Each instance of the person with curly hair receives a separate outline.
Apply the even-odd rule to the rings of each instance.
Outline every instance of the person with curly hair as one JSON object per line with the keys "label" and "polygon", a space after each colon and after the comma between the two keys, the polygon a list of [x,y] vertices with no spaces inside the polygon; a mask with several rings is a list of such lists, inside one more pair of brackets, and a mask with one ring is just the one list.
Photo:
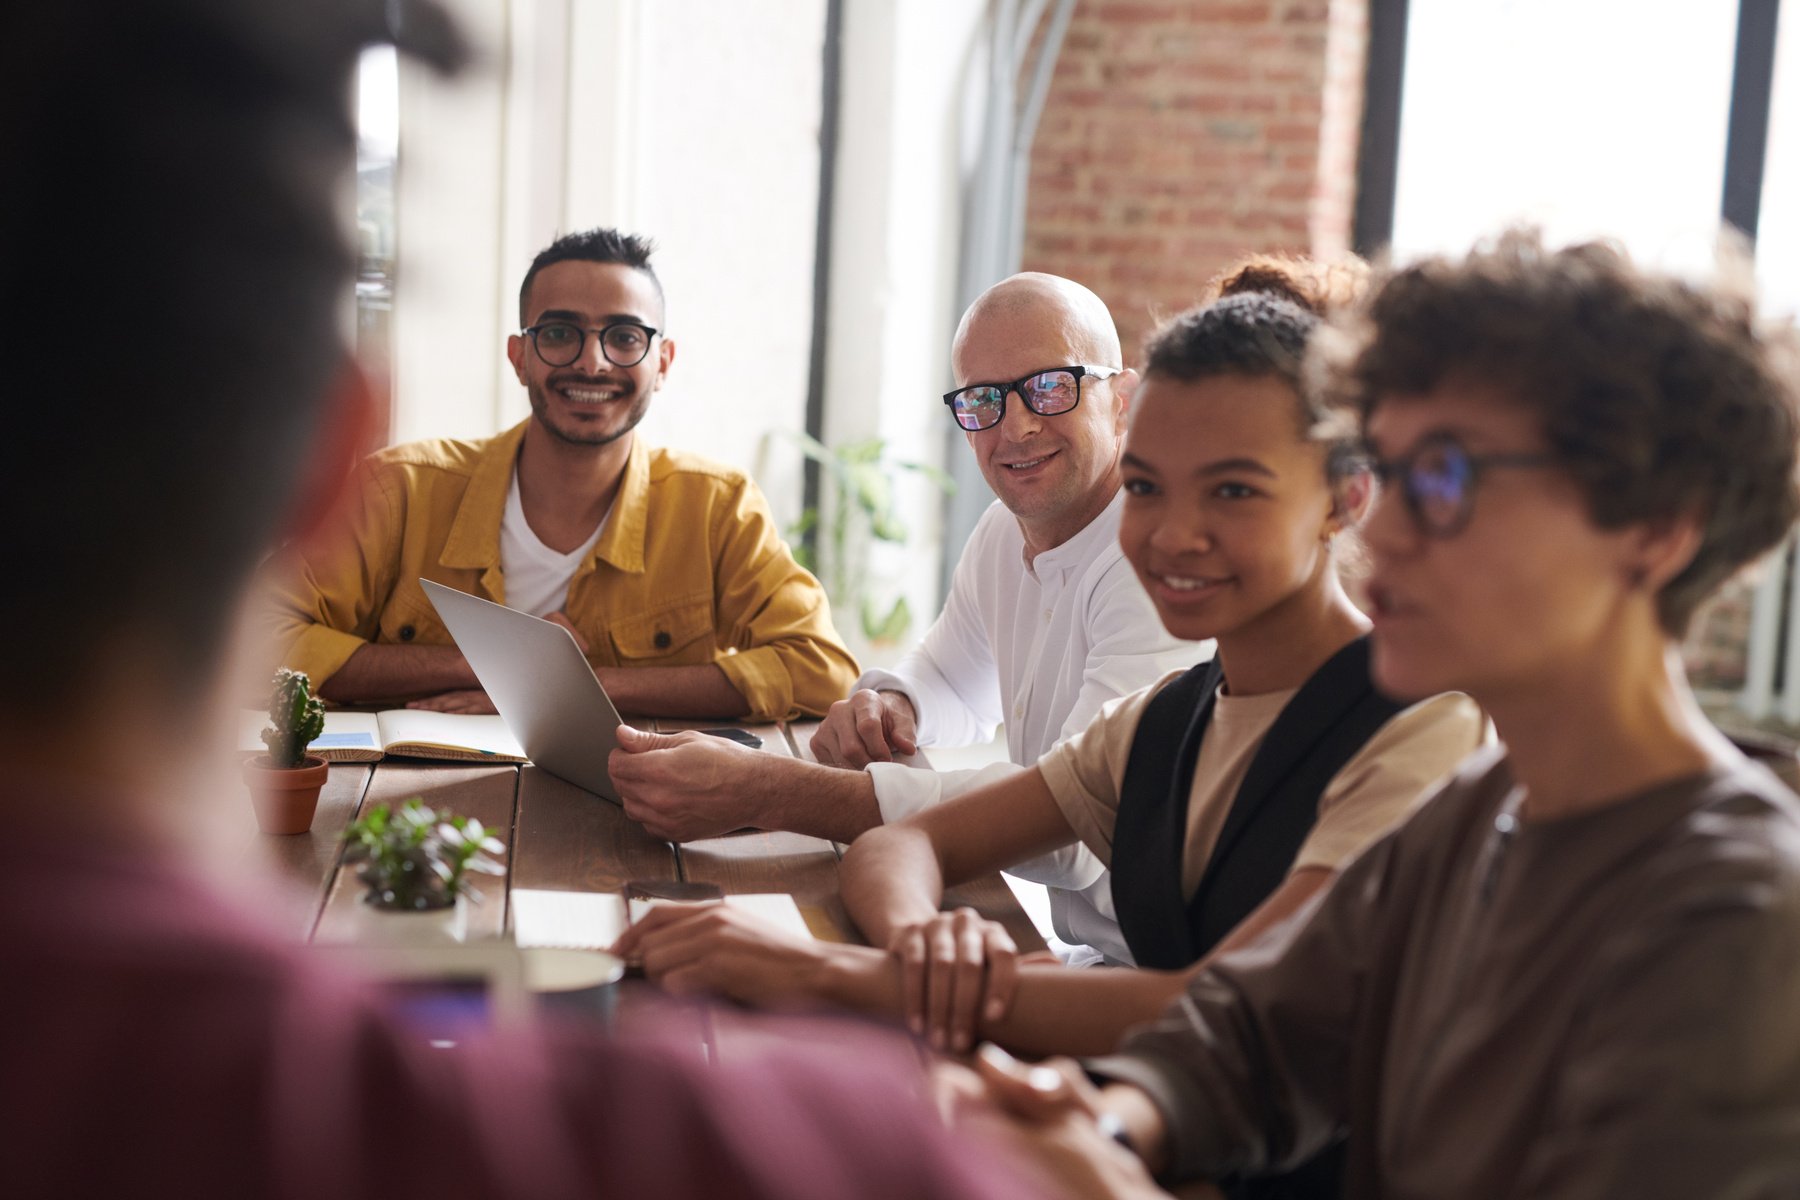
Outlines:
{"label": "person with curly hair", "polygon": [[1462,689],[1490,713],[1503,744],[1476,754],[1411,819],[1355,859],[1303,913],[1256,944],[1213,959],[1158,1021],[1085,1069],[1111,1084],[1097,1092],[1070,1063],[1029,1075],[984,1066],[990,1094],[1035,1119],[1076,1109],[1105,1120],[1165,1179],[1215,1177],[1298,1162],[1348,1129],[1347,1197],[1777,1196],[1800,1194],[1800,803],[1708,723],[1688,688],[1677,647],[1699,604],[1733,573],[1782,542],[1799,512],[1800,362],[1792,329],[1759,325],[1749,294],[1728,285],[1702,287],[1643,271],[1602,243],[1552,249],[1531,233],[1511,233],[1459,260],[1431,259],[1393,271],[1317,355],[1325,388],[1361,425],[1383,491],[1363,529],[1373,561],[1373,680],[1395,697]]}

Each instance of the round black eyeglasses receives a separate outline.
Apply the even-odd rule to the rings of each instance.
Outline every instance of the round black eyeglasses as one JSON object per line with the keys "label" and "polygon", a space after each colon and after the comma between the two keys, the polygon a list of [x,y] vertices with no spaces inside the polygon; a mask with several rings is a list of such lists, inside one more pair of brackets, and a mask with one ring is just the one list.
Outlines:
{"label": "round black eyeglasses", "polygon": [[1029,410],[1041,416],[1059,415],[1075,409],[1080,401],[1082,378],[1106,379],[1120,373],[1122,368],[1088,365],[1075,365],[1041,371],[1015,381],[973,384],[944,394],[943,399],[959,427],[969,432],[981,431],[999,424],[1003,417],[1008,394],[1016,392]]}
{"label": "round black eyeglasses", "polygon": [[521,335],[530,337],[537,355],[545,364],[555,367],[571,366],[581,356],[590,332],[598,339],[603,357],[615,366],[626,368],[638,365],[647,355],[658,330],[636,322],[616,322],[596,330],[590,330],[569,322],[551,321],[523,328]]}
{"label": "round black eyeglasses", "polygon": [[1543,468],[1558,464],[1556,455],[1543,452],[1472,454],[1453,435],[1441,434],[1426,438],[1407,453],[1391,460],[1382,460],[1369,453],[1364,460],[1374,475],[1385,485],[1395,482],[1416,525],[1427,536],[1446,538],[1460,533],[1472,517],[1476,490],[1482,472],[1495,468]]}

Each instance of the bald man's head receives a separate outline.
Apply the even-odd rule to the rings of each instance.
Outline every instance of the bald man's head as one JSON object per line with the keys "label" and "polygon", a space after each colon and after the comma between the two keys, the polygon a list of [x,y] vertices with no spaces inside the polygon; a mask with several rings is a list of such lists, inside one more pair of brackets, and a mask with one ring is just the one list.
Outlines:
{"label": "bald man's head", "polygon": [[1078,401],[1074,408],[1046,415],[1029,409],[1018,389],[1008,388],[997,425],[964,434],[990,487],[1018,520],[1033,554],[1071,538],[1108,507],[1119,486],[1119,462],[1133,372],[1124,371],[1119,340],[1109,310],[1096,294],[1075,282],[1048,274],[1023,273],[999,282],[980,296],[963,317],[952,348],[953,371],[958,388],[982,384],[1006,386],[1042,372],[1071,367],[1089,368],[1077,381]]}
{"label": "bald man's head", "polygon": [[996,283],[979,296],[963,315],[952,346],[952,363],[958,384],[975,381],[964,373],[964,361],[975,344],[1015,334],[1026,327],[1042,336],[1059,338],[1077,357],[1073,361],[1114,367],[1123,366],[1120,342],[1111,314],[1100,297],[1083,285],[1058,276],[1037,272],[1023,272]]}

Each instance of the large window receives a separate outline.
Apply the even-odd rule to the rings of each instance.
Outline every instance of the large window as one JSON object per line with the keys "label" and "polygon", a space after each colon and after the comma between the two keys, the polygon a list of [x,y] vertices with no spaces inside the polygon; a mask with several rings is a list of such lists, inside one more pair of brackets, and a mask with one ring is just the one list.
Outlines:
{"label": "large window", "polygon": [[358,262],[355,307],[355,352],[370,380],[378,408],[373,435],[376,446],[385,443],[390,426],[392,386],[392,318],[396,245],[395,170],[398,148],[398,89],[397,58],[392,46],[366,50],[360,64],[357,82],[358,145],[356,191],[356,235]]}
{"label": "large window", "polygon": [[1766,305],[1773,311],[1800,316],[1800,5],[1789,1],[1778,31],[1766,161],[1757,248],[1758,275]]}
{"label": "large window", "polygon": [[[1712,267],[1720,226],[1738,47],[1739,3],[1683,0],[1409,0],[1391,242],[1396,257],[1464,250],[1477,239],[1519,222],[1540,225],[1556,241],[1602,236],[1621,241],[1638,260],[1682,272],[1705,273]],[[1722,713],[1733,705],[1760,719],[1778,715],[1800,723],[1800,592],[1791,585],[1792,554],[1772,560],[1760,583],[1736,582],[1703,617],[1686,649],[1691,673]],[[1757,250],[1758,274],[1767,310],[1800,312],[1800,36],[1792,4],[1778,46]]]}
{"label": "large window", "polygon": [[1718,224],[1732,78],[1737,5],[1676,0],[1412,0],[1409,11],[1392,246],[1401,255],[1466,249],[1475,239],[1517,222],[1539,223],[1557,240],[1604,235],[1620,239],[1640,258],[1689,269],[1709,262]]}

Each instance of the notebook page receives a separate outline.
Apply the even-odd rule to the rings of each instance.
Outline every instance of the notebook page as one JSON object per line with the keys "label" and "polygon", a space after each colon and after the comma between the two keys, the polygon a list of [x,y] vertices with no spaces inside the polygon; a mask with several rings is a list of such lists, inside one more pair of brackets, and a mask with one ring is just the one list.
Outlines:
{"label": "notebook page", "polygon": [[587,893],[514,888],[510,898],[514,940],[520,948],[537,947],[600,950],[608,949],[625,930],[624,899],[617,893]]}
{"label": "notebook page", "polygon": [[457,757],[490,756],[501,759],[526,760],[526,756],[501,717],[493,714],[458,714],[396,708],[379,713],[382,746],[390,752],[427,757],[434,748],[457,752]]}

